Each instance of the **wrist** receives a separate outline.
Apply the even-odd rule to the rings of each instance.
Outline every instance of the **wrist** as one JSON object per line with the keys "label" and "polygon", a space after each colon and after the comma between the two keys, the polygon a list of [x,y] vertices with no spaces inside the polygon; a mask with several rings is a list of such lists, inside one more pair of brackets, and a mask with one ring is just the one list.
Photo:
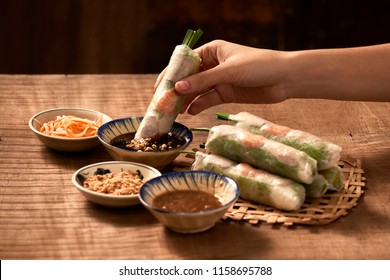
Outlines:
{"label": "wrist", "polygon": [[389,68],[390,54],[390,44],[376,46],[341,49],[327,49],[296,51],[287,53],[285,60],[287,72],[286,77],[285,87],[287,98],[318,98],[340,100],[362,100],[383,101],[389,99],[388,94],[390,86],[387,69]]}
{"label": "wrist", "polygon": [[286,53],[285,59],[286,67],[286,77],[285,84],[286,96],[288,99],[293,98],[321,98],[320,92],[332,86],[332,81],[328,79],[329,73],[333,72],[332,68],[327,58],[327,54],[319,50],[306,50],[304,51],[294,51]]}

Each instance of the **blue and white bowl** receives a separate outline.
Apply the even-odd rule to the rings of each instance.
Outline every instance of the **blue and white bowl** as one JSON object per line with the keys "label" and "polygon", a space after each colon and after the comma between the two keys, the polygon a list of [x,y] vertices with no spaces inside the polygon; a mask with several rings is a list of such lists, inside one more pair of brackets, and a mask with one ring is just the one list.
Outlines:
{"label": "blue and white bowl", "polygon": [[[141,202],[157,219],[162,224],[174,231],[182,233],[195,233],[204,231],[213,227],[217,221],[221,219],[225,213],[235,202],[239,196],[239,189],[236,183],[231,179],[223,175],[207,171],[191,170],[168,173],[150,180],[143,185],[139,192],[139,197]],[[218,198],[223,205],[215,208],[194,212],[174,212],[158,208],[153,205],[153,201],[157,196],[166,192],[176,191],[175,190],[203,191],[212,194]]]}
{"label": "blue and white bowl", "polygon": [[129,117],[125,118],[115,119],[108,122],[101,126],[98,130],[98,138],[104,146],[113,159],[121,161],[126,161],[137,162],[152,166],[160,170],[167,166],[170,163],[181,153],[179,152],[189,146],[193,139],[193,135],[190,129],[182,124],[175,122],[171,130],[172,134],[178,136],[185,138],[185,143],[179,148],[166,151],[155,151],[141,152],[128,150],[114,146],[109,142],[116,137],[124,134],[136,132],[139,127],[143,117]]}

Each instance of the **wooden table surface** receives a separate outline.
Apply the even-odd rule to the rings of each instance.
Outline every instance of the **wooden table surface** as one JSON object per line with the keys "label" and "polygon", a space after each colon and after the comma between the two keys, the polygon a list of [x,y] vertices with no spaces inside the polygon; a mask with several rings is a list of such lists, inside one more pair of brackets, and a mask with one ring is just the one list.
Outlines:
{"label": "wooden table surface", "polygon": [[[289,100],[280,104],[266,105],[254,105],[224,104],[209,109],[196,116],[185,114],[179,116],[178,120],[189,127],[208,127],[221,122],[214,118],[215,112],[237,113],[241,111],[248,111],[280,124],[307,131],[342,146],[344,156],[361,159],[367,188],[355,207],[346,215],[327,225],[294,225],[290,227],[284,225],[261,223],[254,225],[242,221],[222,220],[212,229],[199,234],[185,235],[173,232],[163,227],[142,205],[121,209],[106,208],[88,202],[72,185],[71,176],[75,170],[85,165],[111,159],[102,146],[90,151],[76,154],[56,152],[43,146],[28,127],[28,119],[37,112],[54,107],[82,107],[101,111],[114,118],[138,115],[143,115],[153,93],[153,85],[157,75],[0,75],[0,259],[275,259],[390,259],[390,103],[351,102],[316,100]],[[181,154],[171,168],[188,168],[188,160]],[[205,141],[207,135],[202,132],[194,132],[193,148]]]}

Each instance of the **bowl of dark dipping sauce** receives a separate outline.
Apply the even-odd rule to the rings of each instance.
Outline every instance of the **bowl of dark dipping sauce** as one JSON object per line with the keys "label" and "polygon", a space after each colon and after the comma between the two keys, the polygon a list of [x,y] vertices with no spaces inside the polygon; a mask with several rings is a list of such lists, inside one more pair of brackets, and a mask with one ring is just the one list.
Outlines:
{"label": "bowl of dark dipping sauce", "polygon": [[174,123],[170,132],[166,135],[158,139],[143,139],[143,141],[134,141],[134,137],[143,117],[130,117],[112,120],[99,127],[97,134],[99,139],[113,159],[120,161],[126,161],[137,162],[148,165],[161,170],[173,161],[180,153],[184,149],[189,146],[193,139],[193,135],[190,129],[182,124],[177,122]]}
{"label": "bowl of dark dipping sauce", "polygon": [[170,229],[177,232],[184,233],[196,233],[205,231],[213,227],[224,215],[228,208],[232,206],[239,196],[239,189],[236,183],[231,179],[225,176],[212,172],[192,170],[187,171],[171,172],[152,179],[147,182],[140,188],[139,197],[141,202],[157,219],[161,223]]}

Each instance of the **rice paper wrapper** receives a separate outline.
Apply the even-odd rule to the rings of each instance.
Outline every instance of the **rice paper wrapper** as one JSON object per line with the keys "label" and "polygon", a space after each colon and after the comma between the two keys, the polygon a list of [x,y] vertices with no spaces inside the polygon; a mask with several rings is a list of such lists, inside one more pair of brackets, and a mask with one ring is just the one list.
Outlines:
{"label": "rice paper wrapper", "polygon": [[281,176],[288,178],[300,183],[310,184],[318,173],[316,160],[315,160],[305,153],[296,149],[275,141],[266,138],[260,135],[253,134],[240,128],[228,125],[219,125],[211,128],[205,145],[206,149],[212,153],[223,156],[237,162],[247,163],[255,167],[272,173]]}
{"label": "rice paper wrapper", "polygon": [[177,117],[184,102],[185,97],[177,93],[174,88],[176,82],[186,77],[199,71],[199,69],[201,62],[199,55],[186,45],[178,45],[174,49],[164,76],[156,90],[144,116],[136,133],[135,139],[150,138],[154,139],[166,135],[171,129]]}
{"label": "rice paper wrapper", "polygon": [[329,189],[338,191],[342,190],[343,186],[343,175],[341,167],[337,165],[325,170],[321,170],[320,173],[327,181],[329,185]]}
{"label": "rice paper wrapper", "polygon": [[331,184],[327,181],[323,175],[319,174],[314,178],[313,183],[309,184],[304,184],[304,185],[306,192],[306,197],[313,198],[318,198],[323,196],[331,186]]}
{"label": "rice paper wrapper", "polygon": [[340,159],[342,148],[335,144],[324,140],[314,135],[304,131],[289,128],[289,127],[278,125],[269,121],[254,115],[247,112],[241,112],[234,115],[229,115],[229,119],[233,121],[235,126],[236,126],[254,133],[295,148],[306,153],[316,160],[318,165],[318,169],[322,170],[330,168],[337,164]]}

